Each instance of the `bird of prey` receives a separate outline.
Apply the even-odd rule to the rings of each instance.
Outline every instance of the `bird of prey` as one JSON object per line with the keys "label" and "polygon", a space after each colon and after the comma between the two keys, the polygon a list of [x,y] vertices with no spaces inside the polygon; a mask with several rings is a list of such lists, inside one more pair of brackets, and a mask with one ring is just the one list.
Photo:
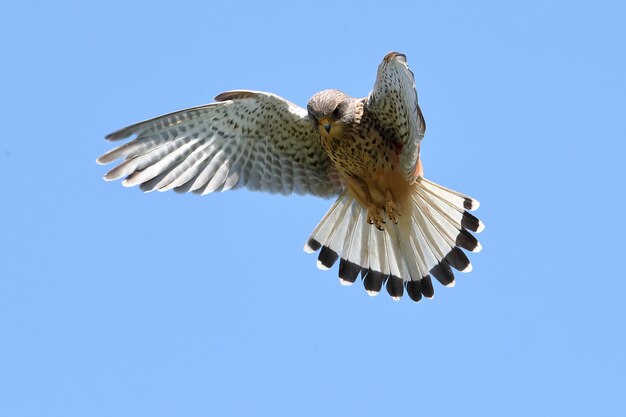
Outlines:
{"label": "bird of prey", "polygon": [[309,100],[306,110],[272,93],[245,90],[229,91],[218,95],[213,103],[171,113],[131,125],[108,135],[105,139],[112,141],[134,138],[102,155],[96,162],[105,165],[119,159],[123,160],[103,177],[108,181],[124,177],[123,186],[139,185],[143,191],[173,191],[203,194],[245,187],[251,190],[285,194],[309,194],[322,197],[338,197],[307,240],[303,250],[312,253],[319,250],[317,267],[329,270],[338,259],[340,284],[351,285],[360,276],[368,294],[377,295],[383,286],[396,301],[406,292],[413,301],[435,296],[431,276],[445,286],[454,286],[455,279],[452,269],[468,273],[472,267],[463,250],[477,252],[482,248],[471,232],[480,232],[484,227],[481,221],[467,211],[478,209],[479,201],[424,179],[419,146],[425,132],[425,121],[419,106],[414,77],[403,54],[390,51],[379,65],[374,87],[366,98],[353,98],[336,89],[320,91]]}

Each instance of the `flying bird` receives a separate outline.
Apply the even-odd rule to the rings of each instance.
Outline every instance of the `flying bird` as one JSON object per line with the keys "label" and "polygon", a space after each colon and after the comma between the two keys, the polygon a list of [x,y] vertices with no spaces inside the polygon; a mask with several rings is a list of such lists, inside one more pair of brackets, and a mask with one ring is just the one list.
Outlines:
{"label": "flying bird", "polygon": [[424,179],[419,146],[425,132],[425,120],[419,107],[414,78],[404,54],[390,51],[379,65],[374,87],[366,98],[353,98],[336,89],[319,91],[309,101],[305,109],[272,93],[244,90],[230,91],[219,94],[212,103],[171,113],[131,125],[105,136],[110,142],[135,137],[97,158],[99,165],[122,160],[103,177],[107,182],[124,177],[123,186],[139,186],[145,192],[170,190],[203,194],[240,188],[286,195],[294,193],[337,198],[306,242],[304,250],[311,253],[319,251],[317,267],[328,270],[339,260],[338,274],[341,285],[351,285],[360,276],[368,295],[377,295],[383,286],[396,301],[406,292],[413,301],[435,296],[431,276],[445,286],[454,286],[453,269],[467,273],[473,268],[463,249],[477,253],[482,247],[471,232],[481,232],[484,224],[469,212],[478,208],[478,200]]}

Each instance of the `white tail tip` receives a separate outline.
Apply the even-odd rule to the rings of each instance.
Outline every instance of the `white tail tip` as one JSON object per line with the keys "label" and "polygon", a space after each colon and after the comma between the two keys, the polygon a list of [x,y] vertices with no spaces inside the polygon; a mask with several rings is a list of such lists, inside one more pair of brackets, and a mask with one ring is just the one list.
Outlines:
{"label": "white tail tip", "polygon": [[481,252],[483,248],[481,244],[479,243],[481,242],[477,242],[477,246],[470,252],[476,253]]}
{"label": "white tail tip", "polygon": [[341,286],[349,286],[353,284],[355,282],[353,282],[339,278],[339,282]]}
{"label": "white tail tip", "polygon": [[326,270],[330,269],[330,268],[322,264],[322,262],[318,260],[317,263],[317,268],[321,270]]}

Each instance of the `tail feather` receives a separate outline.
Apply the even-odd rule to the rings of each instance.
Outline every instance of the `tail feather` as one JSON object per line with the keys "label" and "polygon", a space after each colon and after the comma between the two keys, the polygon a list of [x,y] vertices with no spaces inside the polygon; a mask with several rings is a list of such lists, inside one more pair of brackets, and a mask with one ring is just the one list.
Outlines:
{"label": "tail feather", "polygon": [[417,225],[417,230],[414,231],[414,235],[418,236],[422,235],[425,248],[426,256],[428,260],[427,265],[433,265],[446,256],[449,246],[445,241],[441,233],[436,229],[428,215],[419,204],[415,204],[416,210],[413,210],[412,215]]}
{"label": "tail feather", "polygon": [[340,261],[339,270],[339,276],[340,284],[345,286],[353,284],[358,276],[362,269],[359,265],[348,261],[342,258]]}
{"label": "tail feather", "polygon": [[321,245],[320,241],[325,241],[330,231],[337,225],[339,218],[339,212],[335,209],[339,206],[343,206],[343,201],[347,196],[345,193],[340,196],[313,231],[311,236],[305,245],[304,250],[308,253],[313,253],[320,249]]}
{"label": "tail feather", "polygon": [[447,287],[453,287],[455,284],[455,279],[454,274],[450,265],[446,262],[441,262],[431,269],[430,273],[443,285]]}
{"label": "tail feather", "polygon": [[347,224],[347,231],[353,231],[353,233],[349,233],[343,245],[341,253],[346,254],[346,258],[341,260],[346,262],[346,265],[343,269],[345,272],[345,276],[341,274],[342,269],[340,264],[340,272],[339,277],[341,285],[349,285],[355,282],[355,279],[362,268],[353,262],[348,262],[346,259],[352,259],[353,261],[358,258],[357,251],[360,251],[360,247],[362,240],[362,227],[359,227],[364,223],[366,223],[363,217],[363,211],[351,204],[351,212]]}
{"label": "tail feather", "polygon": [[367,211],[346,191],[341,194],[314,230],[303,249],[310,253],[319,250],[318,267],[328,269],[339,259],[339,280],[342,285],[352,285],[360,275],[368,295],[377,295],[384,286],[393,299],[398,300],[406,292],[412,300],[417,302],[424,298],[432,298],[434,294],[431,275],[445,286],[454,286],[455,280],[452,268],[462,272],[469,272],[472,268],[471,263],[461,248],[473,252],[481,251],[480,243],[469,231],[480,232],[484,227],[481,221],[466,211],[477,209],[480,203],[472,198],[421,178],[414,183],[409,200],[410,206],[405,208],[396,225],[387,218],[384,232],[367,223]]}
{"label": "tail feather", "polygon": [[424,297],[431,299],[434,297],[434,289],[430,275],[427,275],[421,279],[421,292]]}
{"label": "tail feather", "polygon": [[318,268],[323,270],[330,269],[338,259],[338,254],[327,246],[323,246],[320,251],[317,264]]}
{"label": "tail feather", "polygon": [[338,226],[331,231],[328,242],[328,247],[333,248],[341,248],[346,240],[346,235],[352,230],[354,226],[350,224],[350,220],[354,218],[348,212],[352,209],[348,204],[340,211],[339,218],[348,218],[348,221],[339,222]]}
{"label": "tail feather", "polygon": [[381,291],[384,281],[384,276],[381,272],[369,269],[363,278],[364,286],[368,295],[373,296],[377,295]]}
{"label": "tail feather", "polygon": [[402,296],[404,292],[404,284],[402,279],[396,276],[390,276],[386,284],[386,288],[388,293],[395,301],[399,301]]}
{"label": "tail feather", "polygon": [[401,251],[394,250],[395,248],[402,247],[396,228],[394,228],[393,233],[384,233],[387,252],[387,257],[389,258],[390,270],[389,272],[391,277],[410,276],[407,264]]}
{"label": "tail feather", "polygon": [[401,233],[400,235],[402,248],[408,248],[408,250],[414,254],[415,262],[406,262],[411,280],[404,280],[407,284],[412,281],[419,283],[420,278],[428,275],[429,270],[426,266],[422,252],[422,248],[418,245],[416,245],[415,239],[408,233]]}
{"label": "tail feather", "polygon": [[[416,188],[417,195],[416,200],[422,199],[427,203],[426,208],[429,217],[437,229],[442,232],[442,236],[444,237],[448,244],[452,245],[457,240],[461,240],[466,247],[462,248],[475,252],[479,252],[482,248],[476,239],[464,230],[461,224],[462,220],[462,213],[456,210],[452,209],[454,215],[456,219],[447,214],[445,210],[450,208],[447,204],[438,204],[441,200],[436,200],[430,197],[429,195],[418,188]],[[415,204],[419,204],[418,200]],[[464,236],[461,238],[458,236]]]}
{"label": "tail feather", "polygon": [[462,207],[467,210],[475,210],[479,208],[480,204],[478,201],[468,196],[435,183],[424,178],[420,178],[420,182],[423,188],[429,192],[439,197],[441,200],[446,201],[453,207]]}
{"label": "tail feather", "polygon": [[[474,216],[465,210],[473,211],[479,207],[479,202],[471,198],[444,188],[439,186],[435,187],[436,184],[423,179],[417,183],[425,187],[417,187],[416,191],[421,197],[430,201],[438,211],[448,217],[455,225],[459,229],[465,229],[479,233],[485,228],[482,222]],[[445,194],[442,190],[446,190],[448,196],[450,196],[450,200],[443,197]],[[426,198],[429,193],[432,198]]]}
{"label": "tail feather", "polygon": [[420,301],[422,297],[421,286],[421,280],[418,280],[414,281],[410,281],[406,282],[406,286],[407,292],[409,296],[414,302],[418,302]]}
{"label": "tail feather", "polygon": [[430,272],[431,268],[439,262],[439,260],[433,250],[427,234],[423,231],[420,222],[415,218],[421,215],[418,209],[416,213],[412,213],[411,220],[411,224],[409,236],[410,241],[415,254],[415,259],[418,264],[420,264],[421,277],[426,277]]}
{"label": "tail feather", "polygon": [[[368,265],[368,259],[365,255],[363,249],[368,247],[363,245],[364,239],[368,240],[369,231],[364,212],[356,205],[352,204],[350,207],[350,214],[347,223],[346,231],[348,234],[343,244],[341,253],[346,255],[341,260],[339,270],[339,279],[341,285],[349,285],[353,284],[363,268],[359,265]],[[364,238],[364,231],[368,235]],[[353,261],[346,260],[350,259]]]}
{"label": "tail feather", "polygon": [[348,238],[350,241],[348,249],[342,252],[342,258],[359,266],[361,270],[369,268],[369,249],[370,245],[369,241],[370,237],[371,227],[367,222],[367,214],[359,205],[352,202],[351,205],[351,214],[354,218],[354,225],[352,229],[352,233]]}
{"label": "tail feather", "polygon": [[[384,273],[388,273],[386,252],[384,246],[384,239],[381,232],[377,234],[373,227],[369,227],[369,242],[368,251],[369,269],[376,272]],[[364,264],[365,267],[368,264]]]}

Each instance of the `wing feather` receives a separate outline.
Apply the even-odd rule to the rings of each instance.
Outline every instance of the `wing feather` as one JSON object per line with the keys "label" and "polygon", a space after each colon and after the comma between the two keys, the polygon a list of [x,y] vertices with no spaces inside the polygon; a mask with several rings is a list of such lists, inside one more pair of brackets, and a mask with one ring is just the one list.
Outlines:
{"label": "wing feather", "polygon": [[304,109],[274,94],[252,91],[231,91],[216,96],[217,102],[171,113],[128,126],[106,136],[107,140],[118,141],[136,135],[133,139],[103,154],[96,162],[107,164],[119,159],[123,160],[105,175],[106,181],[126,177],[123,184],[127,186],[139,185],[145,191],[174,189],[179,192],[193,192],[203,194],[217,191],[246,187],[252,190],[286,194],[295,193],[330,197],[338,195],[344,188],[329,158],[322,148]]}
{"label": "wing feather", "polygon": [[407,178],[411,179],[415,177],[419,153],[419,144],[425,133],[426,126],[424,118],[419,106],[413,73],[408,67],[405,55],[395,52],[389,52],[378,67],[376,82],[366,101],[365,107],[368,112],[376,121],[382,135],[398,144],[400,151],[400,165]]}

